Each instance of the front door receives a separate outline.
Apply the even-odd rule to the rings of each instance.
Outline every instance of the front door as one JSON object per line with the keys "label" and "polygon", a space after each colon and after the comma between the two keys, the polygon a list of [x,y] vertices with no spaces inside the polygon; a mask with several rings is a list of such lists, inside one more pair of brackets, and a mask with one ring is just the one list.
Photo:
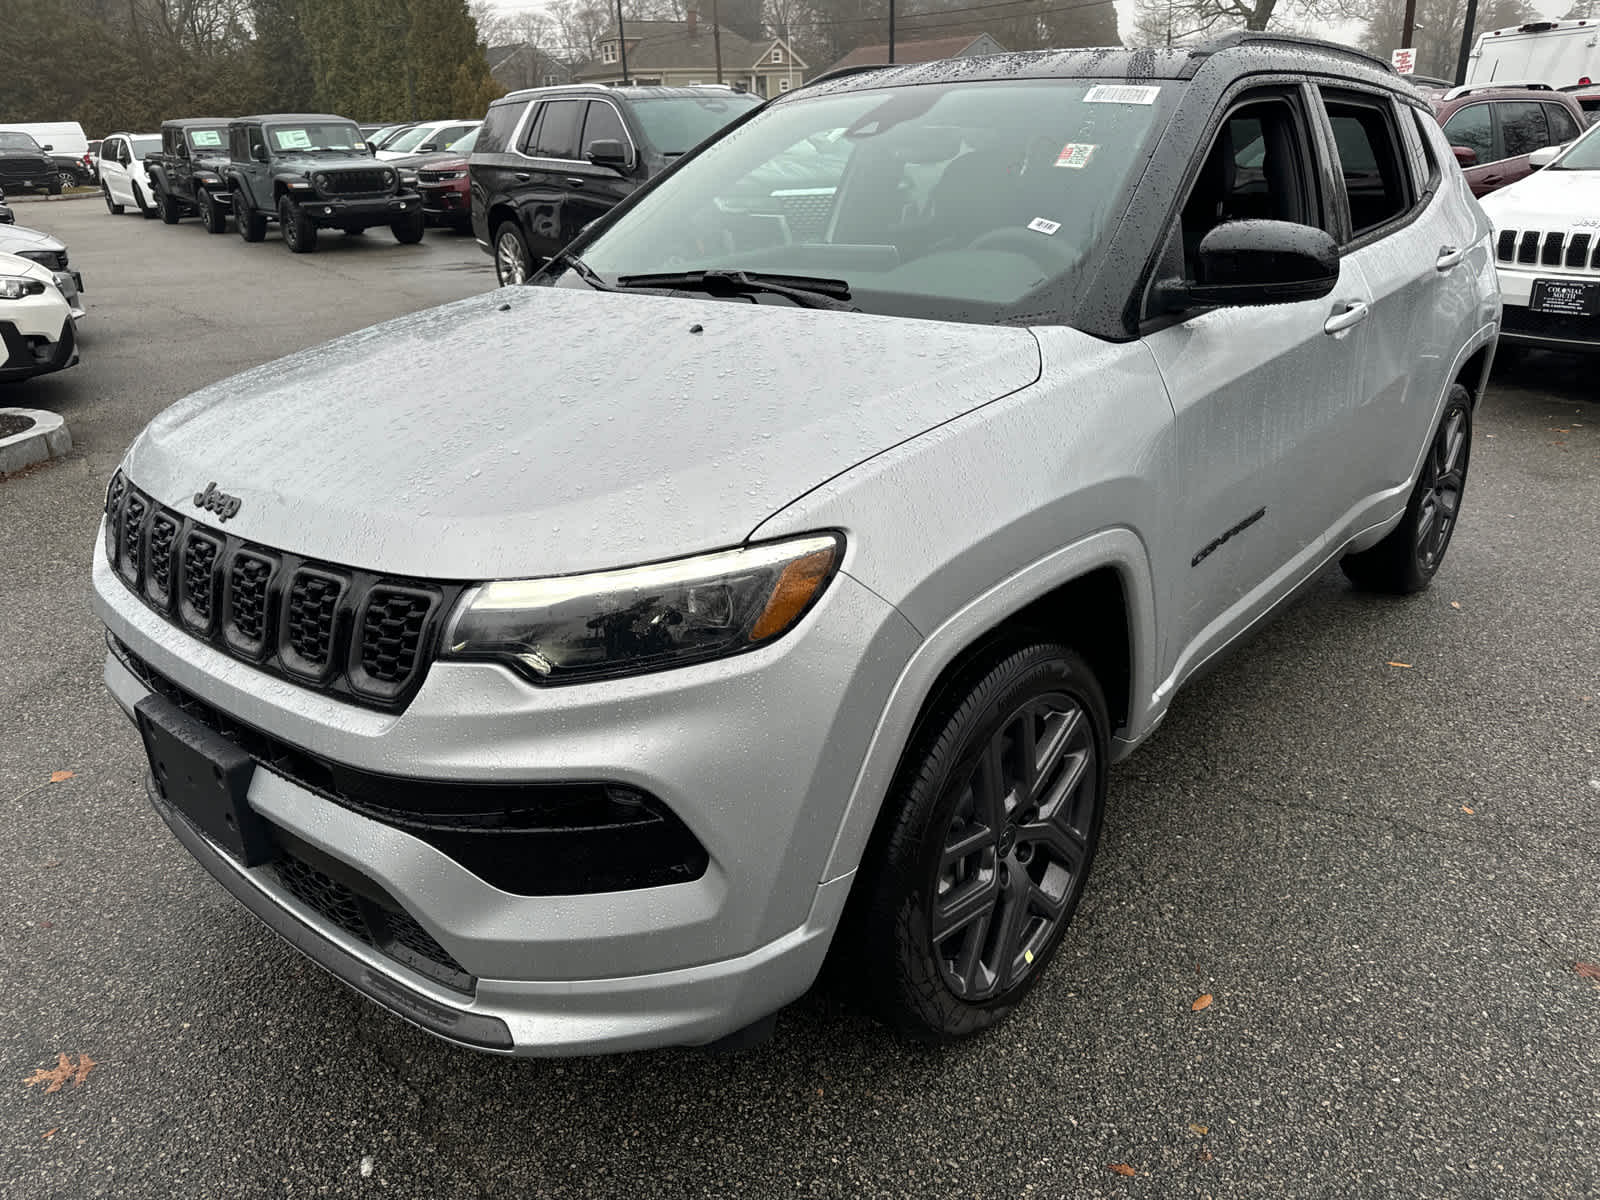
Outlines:
{"label": "front door", "polygon": [[[1354,380],[1370,298],[1358,273],[1344,271],[1332,295],[1320,300],[1244,308],[1215,308],[1146,335],[1174,405],[1178,500],[1166,570],[1172,639],[1164,650],[1170,688],[1285,595],[1326,553],[1323,534],[1347,500],[1345,432],[1358,397]],[[1258,218],[1329,228],[1332,212],[1317,183],[1308,96],[1300,88],[1248,91],[1229,106],[1198,166],[1167,256],[1174,270],[1181,258],[1185,278],[1197,279],[1197,247],[1210,228],[1230,220]]]}
{"label": "front door", "polygon": [[[643,169],[640,157],[616,107],[608,100],[589,100],[579,141],[581,161],[573,162],[561,176],[565,198],[561,209],[562,245],[572,241],[590,223],[610,210],[634,189],[633,173]],[[601,139],[620,142],[630,153],[629,163],[622,168],[589,162],[589,154],[593,144]]]}

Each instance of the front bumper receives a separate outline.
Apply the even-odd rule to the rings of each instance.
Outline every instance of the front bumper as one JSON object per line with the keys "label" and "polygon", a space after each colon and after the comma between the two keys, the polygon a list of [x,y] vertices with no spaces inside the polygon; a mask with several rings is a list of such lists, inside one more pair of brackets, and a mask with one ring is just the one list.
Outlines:
{"label": "front bumper", "polygon": [[[259,767],[251,780],[248,803],[278,831],[360,874],[405,911],[473,980],[470,994],[442,986],[310,910],[276,882],[272,867],[243,869],[177,814],[156,806],[199,860],[251,909],[319,963],[371,998],[426,1029],[466,1045],[524,1054],[580,1054],[710,1042],[748,1026],[802,994],[814,980],[846,901],[853,871],[822,878],[845,805],[890,688],[919,638],[896,611],[842,573],[800,627],[773,647],[716,663],[577,688],[539,689],[490,664],[436,663],[412,703],[401,714],[368,711],[270,678],[175,629],[137,600],[105,562],[102,533],[94,568],[95,606],[111,633],[158,673],[239,721],[352,767],[411,778],[549,782],[603,778],[644,790],[673,810],[706,849],[710,862],[699,879],[665,886],[583,895],[521,896],[496,889],[427,843]],[[149,689],[113,654],[104,672],[111,694],[130,712]]]}
{"label": "front bumper", "polygon": [[428,216],[442,222],[448,222],[465,226],[470,224],[471,218],[470,195],[460,188],[440,187],[430,187],[424,184],[419,190],[422,200],[423,211]]}
{"label": "front bumper", "polygon": [[44,295],[13,301],[0,302],[0,360],[0,382],[10,382],[64,369],[77,363],[78,357],[72,313],[64,297],[47,291]]}
{"label": "front bumper", "polygon": [[1600,316],[1574,316],[1533,312],[1529,306],[1535,280],[1558,279],[1562,281],[1600,283],[1600,276],[1591,271],[1572,272],[1557,268],[1519,269],[1500,264],[1498,270],[1503,305],[1500,338],[1504,343],[1567,351],[1600,352]]}
{"label": "front bumper", "polygon": [[319,226],[338,226],[358,221],[370,224],[388,223],[421,209],[421,200],[416,194],[402,193],[394,196],[352,200],[333,197],[327,198],[309,195],[296,197],[299,210]]}

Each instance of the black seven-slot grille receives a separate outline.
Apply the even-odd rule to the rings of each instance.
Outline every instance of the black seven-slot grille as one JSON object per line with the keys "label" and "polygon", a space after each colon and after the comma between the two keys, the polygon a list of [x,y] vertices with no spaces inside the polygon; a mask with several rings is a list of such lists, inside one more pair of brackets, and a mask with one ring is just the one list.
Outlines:
{"label": "black seven-slot grille", "polygon": [[1499,261],[1508,263],[1533,264],[1583,271],[1588,270],[1600,271],[1600,238],[1589,232],[1573,233],[1569,239],[1562,231],[1543,232],[1536,230],[1517,231],[1508,229],[1499,233],[1496,245],[1496,255]]}
{"label": "black seven-slot grille", "polygon": [[[384,168],[367,168],[329,171],[325,173],[326,183],[319,183],[318,190],[327,196],[338,196],[383,194],[391,191],[390,172]],[[324,173],[318,173],[320,179]]]}
{"label": "black seven-slot grille", "polygon": [[387,709],[403,708],[423,681],[444,616],[461,593],[462,585],[400,579],[314,561],[227,535],[158,504],[129,484],[119,471],[107,491],[107,557],[123,582],[168,621],[232,656],[299,683],[357,703]]}

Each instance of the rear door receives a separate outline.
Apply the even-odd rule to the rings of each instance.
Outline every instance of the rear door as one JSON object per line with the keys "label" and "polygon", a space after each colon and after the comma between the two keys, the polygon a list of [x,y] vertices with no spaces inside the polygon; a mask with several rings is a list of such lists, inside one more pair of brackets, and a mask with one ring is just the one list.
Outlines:
{"label": "rear door", "polygon": [[122,162],[126,144],[121,137],[104,138],[101,149],[101,176],[103,184],[115,204],[133,204],[129,190],[127,166]]}
{"label": "rear door", "polygon": [[531,116],[537,117],[537,101],[526,99],[498,102],[490,106],[469,162],[469,173],[474,235],[486,246],[492,243],[502,213],[508,209],[519,182],[518,175],[529,175],[528,164],[519,149]]}
{"label": "rear door", "polygon": [[570,187],[567,180],[573,173],[587,103],[584,99],[554,98],[543,103],[524,140],[523,153],[528,160],[525,171],[517,174],[518,187],[514,194],[519,220],[535,262],[550,257],[566,243],[564,207]]}
{"label": "rear door", "polygon": [[[1346,506],[1347,431],[1356,402],[1355,378],[1369,298],[1358,272],[1349,271],[1325,299],[1252,307],[1213,307],[1164,326],[1155,318],[1144,338],[1167,384],[1174,408],[1180,502],[1173,507],[1175,557],[1162,572],[1172,583],[1173,640],[1165,649],[1176,678],[1181,678],[1274,604],[1323,559],[1325,531]],[[1197,246],[1210,229],[1228,220],[1264,218],[1336,230],[1317,169],[1310,95],[1299,83],[1244,91],[1225,108],[1194,165],[1181,214],[1167,244],[1160,274],[1195,279]]]}

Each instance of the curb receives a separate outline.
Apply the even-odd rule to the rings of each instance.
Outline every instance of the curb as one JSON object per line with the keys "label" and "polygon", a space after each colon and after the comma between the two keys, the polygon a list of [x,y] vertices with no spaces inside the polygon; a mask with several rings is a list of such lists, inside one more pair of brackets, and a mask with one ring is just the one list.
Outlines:
{"label": "curb", "polygon": [[70,194],[48,195],[30,195],[26,196],[14,195],[8,196],[3,203],[13,206],[20,204],[43,202],[56,202],[100,198],[102,194],[99,188]]}
{"label": "curb", "polygon": [[64,456],[72,449],[72,439],[62,417],[52,412],[14,407],[0,407],[0,416],[9,415],[31,419],[34,423],[31,428],[7,437],[0,437],[0,477],[14,473],[51,458]]}

